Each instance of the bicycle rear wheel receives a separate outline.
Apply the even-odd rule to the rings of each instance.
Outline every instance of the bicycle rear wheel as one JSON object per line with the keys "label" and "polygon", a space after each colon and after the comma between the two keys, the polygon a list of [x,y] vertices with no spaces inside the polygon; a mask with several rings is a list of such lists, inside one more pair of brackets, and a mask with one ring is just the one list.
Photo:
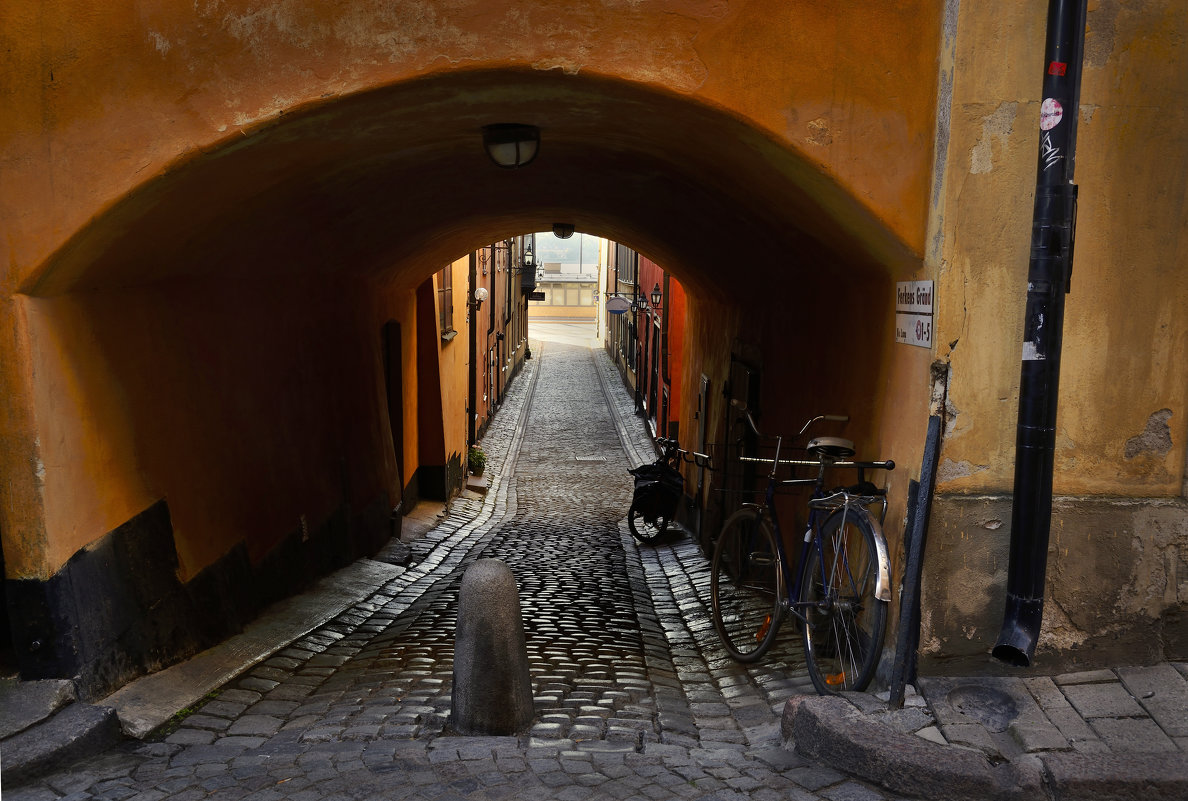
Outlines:
{"label": "bicycle rear wheel", "polygon": [[653,544],[667,531],[670,520],[667,515],[658,515],[649,523],[633,501],[629,509],[628,516],[628,522],[629,530],[636,539],[644,544]]}
{"label": "bicycle rear wheel", "polygon": [[808,621],[802,628],[806,665],[814,686],[820,694],[864,690],[873,678],[884,639],[887,603],[878,599],[875,594],[878,560],[870,514],[864,509],[837,510],[827,518],[820,530],[820,552],[815,545],[810,549],[801,580],[801,607]]}
{"label": "bicycle rear wheel", "polygon": [[734,659],[745,662],[755,662],[769,649],[777,634],[783,610],[784,586],[781,558],[770,524],[757,509],[743,508],[727,520],[717,541],[712,562],[711,596],[714,625],[724,646]]}

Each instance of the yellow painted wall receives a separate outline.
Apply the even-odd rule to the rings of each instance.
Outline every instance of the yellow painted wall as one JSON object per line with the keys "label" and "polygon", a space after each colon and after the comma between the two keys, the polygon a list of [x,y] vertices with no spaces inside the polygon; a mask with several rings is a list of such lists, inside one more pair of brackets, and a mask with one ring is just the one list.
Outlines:
{"label": "yellow painted wall", "polygon": [[[469,255],[452,262],[453,310],[453,326],[458,333],[450,342],[439,340],[440,385],[446,456],[448,460],[456,455],[464,462],[467,451],[467,413],[468,373],[470,369],[468,345],[472,330],[467,306]],[[440,311],[441,295],[437,295],[437,303]]]}
{"label": "yellow painted wall", "polygon": [[[1188,366],[1182,356],[1187,344],[1188,248],[1182,235],[1188,224],[1182,177],[1188,169],[1188,64],[1183,47],[1188,21],[1181,3],[1159,0],[1135,4],[1089,3],[1076,159],[1079,200],[1071,294],[1067,298],[1055,449],[1055,502],[1047,559],[1046,604],[1036,663],[1045,669],[1159,659],[1188,652],[1188,581],[1188,509],[1183,500],[1188,431]],[[965,659],[973,670],[983,665],[1001,625],[1008,561],[1022,334],[1039,132],[1045,17],[1033,4],[1014,2],[992,6],[964,3],[942,50],[943,69],[952,76],[951,123],[927,258],[937,280],[937,359],[950,368],[946,425],[925,577],[924,657],[934,665]]]}
{"label": "yellow painted wall", "polygon": [[315,528],[344,502],[360,508],[395,487],[379,358],[381,314],[357,314],[365,290],[312,281],[275,286],[238,284],[234,293],[206,285],[172,284],[115,293],[95,293],[26,300],[37,381],[34,402],[40,425],[41,481],[48,529],[54,532],[47,561],[54,566],[163,497],[169,503],[184,581],[245,538],[254,559],[302,524]]}
{"label": "yellow painted wall", "polygon": [[[1188,364],[1180,356],[1188,342],[1188,319],[1180,312],[1188,295],[1188,247],[1177,234],[1188,222],[1183,193],[1166,180],[1188,168],[1188,73],[1180,44],[1188,26],[1182,7],[1171,1],[1128,6],[1100,3],[1089,14],[1076,161],[1079,207],[1072,291],[1067,300],[1057,439],[1055,492],[1064,494],[1159,496],[1181,494],[1188,433]],[[1018,387],[1037,148],[1044,18],[1027,3],[1011,3],[991,8],[963,7],[957,36],[951,136],[947,160],[938,268],[938,357],[952,364],[949,428],[942,459],[942,491],[968,493],[1011,490]],[[1169,409],[1170,448],[1127,456],[1127,442],[1143,433],[1154,414]],[[985,48],[986,41],[1002,42],[1001,48]]]}

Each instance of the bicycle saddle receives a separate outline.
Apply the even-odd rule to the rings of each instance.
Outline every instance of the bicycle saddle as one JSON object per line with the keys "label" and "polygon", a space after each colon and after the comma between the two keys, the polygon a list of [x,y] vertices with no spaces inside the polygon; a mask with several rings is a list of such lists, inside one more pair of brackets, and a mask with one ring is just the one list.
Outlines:
{"label": "bicycle saddle", "polygon": [[820,458],[843,459],[853,456],[855,452],[853,442],[846,439],[835,437],[817,437],[808,443],[807,450],[810,455]]}

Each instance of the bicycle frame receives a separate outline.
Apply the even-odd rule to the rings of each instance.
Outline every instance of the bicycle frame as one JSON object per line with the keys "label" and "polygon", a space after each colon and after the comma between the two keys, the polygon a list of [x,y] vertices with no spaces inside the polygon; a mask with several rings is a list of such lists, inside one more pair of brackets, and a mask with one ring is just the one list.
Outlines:
{"label": "bicycle frame", "polygon": [[[874,501],[873,497],[864,504],[863,499],[870,496],[852,495],[844,490],[830,495],[824,491],[824,475],[826,467],[853,467],[859,470],[860,482],[865,468],[887,469],[891,462],[858,462],[838,460],[779,460],[783,437],[777,436],[775,452],[765,491],[763,504],[743,504],[756,507],[770,515],[787,595],[780,603],[805,624],[809,625],[807,615],[798,608],[808,606],[813,602],[802,601],[802,576],[799,572],[793,578],[791,563],[787,556],[782,529],[774,501],[777,488],[783,486],[813,486],[813,496],[809,503],[809,515],[798,565],[804,565],[811,549],[815,547],[821,571],[822,585],[827,583],[826,567],[820,525],[835,509],[843,509],[843,516],[854,506],[864,507]],[[880,525],[886,512],[886,499],[882,496],[883,510],[879,518],[870,520],[874,527],[878,566],[875,578],[875,595],[879,600],[890,601],[889,555]],[[777,480],[776,474],[780,465],[816,467],[818,472],[815,478]],[[838,494],[842,495],[842,501],[831,508],[819,502]],[[770,460],[753,457],[740,457],[743,461],[766,462]]]}

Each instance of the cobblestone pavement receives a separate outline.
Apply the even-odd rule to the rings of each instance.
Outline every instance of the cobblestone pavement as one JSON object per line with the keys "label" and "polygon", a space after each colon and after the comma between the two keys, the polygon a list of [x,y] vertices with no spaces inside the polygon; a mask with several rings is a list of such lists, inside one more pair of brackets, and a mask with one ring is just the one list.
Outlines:
{"label": "cobblestone pavement", "polygon": [[[793,646],[780,644],[763,664],[743,668],[718,647],[708,614],[708,567],[695,542],[677,533],[655,548],[636,547],[625,526],[631,488],[627,468],[652,458],[649,441],[613,366],[601,350],[547,342],[518,378],[485,438],[490,484],[489,494],[456,500],[444,522],[414,545],[414,564],[365,600],[230,682],[200,707],[149,742],[128,744],[22,788],[6,788],[9,799],[254,799],[564,799],[874,799],[897,798],[781,748],[777,721],[785,699],[809,687]],[[532,729],[520,737],[459,737],[449,731],[455,604],[462,570],[479,556],[504,559],[519,581],[536,708]]]}

